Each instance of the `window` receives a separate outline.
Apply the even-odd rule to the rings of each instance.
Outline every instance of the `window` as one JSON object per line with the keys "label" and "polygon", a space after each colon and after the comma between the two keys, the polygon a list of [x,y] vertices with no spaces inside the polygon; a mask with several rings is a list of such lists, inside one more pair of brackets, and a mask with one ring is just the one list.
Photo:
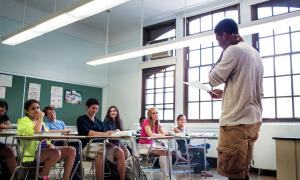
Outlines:
{"label": "window", "polygon": [[[212,39],[212,42],[208,42],[200,44],[194,44],[189,46],[186,51],[185,74],[185,81],[200,81],[209,87],[208,80],[208,74],[213,65],[218,59],[222,51],[222,49],[218,46],[218,42],[214,39]],[[191,87],[185,87],[185,103],[184,110],[187,115],[189,122],[216,122],[220,116],[221,112],[221,100],[213,100],[208,93],[199,90]],[[187,34],[189,35],[206,31],[213,30],[213,29],[219,21],[225,18],[230,18],[234,19],[239,24],[239,6],[238,5],[230,7],[211,12],[188,18],[186,26],[187,26]],[[223,85],[217,88],[223,89]]]}
{"label": "window", "polygon": [[[300,65],[300,49],[298,43],[300,39],[300,17],[298,23],[292,26],[283,26],[276,29],[265,29],[254,36],[254,39],[260,52],[264,66],[264,77],[263,81],[264,85],[263,112],[263,121],[300,121]],[[276,1],[269,1],[252,6],[254,14],[253,15],[253,20],[255,20],[290,12],[300,10],[300,1],[288,0],[278,0]]]}
{"label": "window", "polygon": [[[142,99],[142,115],[146,115],[147,110],[152,107],[157,108],[159,114],[159,118],[161,122],[174,122],[175,110],[174,112],[175,106],[175,64],[170,66],[164,66],[146,69],[143,70],[143,76]],[[175,38],[175,20],[165,22],[149,26],[144,28],[144,45],[151,43],[155,43],[170,39],[171,38]],[[148,57],[144,57],[144,61],[151,59]],[[174,50],[170,54],[174,55]]]}
{"label": "window", "polygon": [[175,65],[171,65],[173,66],[169,66],[161,67],[151,68],[143,70],[143,90],[144,88],[143,95],[143,106],[142,113],[147,114],[147,110],[152,107],[157,108],[159,114],[159,118],[161,122],[174,122],[174,118],[175,94]]}

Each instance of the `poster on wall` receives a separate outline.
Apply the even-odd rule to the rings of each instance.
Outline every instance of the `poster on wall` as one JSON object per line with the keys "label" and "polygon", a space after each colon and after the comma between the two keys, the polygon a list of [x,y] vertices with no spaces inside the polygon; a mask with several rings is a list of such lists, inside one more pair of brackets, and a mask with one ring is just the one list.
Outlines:
{"label": "poster on wall", "polygon": [[34,99],[38,101],[40,101],[40,94],[41,88],[41,84],[31,83],[29,83],[28,94],[28,99]]}
{"label": "poster on wall", "polygon": [[0,86],[5,87],[12,87],[12,82],[13,76],[11,75],[0,74]]}
{"label": "poster on wall", "polygon": [[51,90],[50,105],[51,106],[55,108],[62,108],[63,94],[63,88],[61,87],[51,86]]}
{"label": "poster on wall", "polygon": [[0,85],[0,99],[5,99],[6,87],[1,87]]}
{"label": "poster on wall", "polygon": [[82,97],[81,92],[73,90],[66,90],[65,95],[64,101],[67,103],[72,104],[80,104],[82,101]]}

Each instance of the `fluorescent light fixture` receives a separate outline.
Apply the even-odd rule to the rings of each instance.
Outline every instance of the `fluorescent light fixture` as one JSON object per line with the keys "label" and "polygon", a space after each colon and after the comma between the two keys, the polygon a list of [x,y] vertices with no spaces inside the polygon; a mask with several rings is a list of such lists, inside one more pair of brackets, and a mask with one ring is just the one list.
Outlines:
{"label": "fluorescent light fixture", "polygon": [[94,15],[104,11],[112,8],[130,0],[83,0],[71,6],[52,15],[47,17],[39,22],[35,24],[25,27],[18,31],[5,37],[3,37],[1,43],[9,45],[16,45],[44,34],[62,27],[72,23]]}
{"label": "fluorescent light fixture", "polygon": [[[143,47],[126,50],[119,52],[113,53],[106,56],[101,56],[86,63],[89,65],[99,65],[114,62],[147,55],[175,49],[183,48],[195,43],[199,43],[207,41],[212,41],[215,37],[213,31],[208,31],[201,33],[192,35],[181,38],[177,38],[177,39],[159,43],[143,46]],[[271,28],[275,29],[282,26],[298,24],[300,20],[300,11],[296,11],[289,13],[280,15],[262,19],[250,22],[245,25],[239,25],[239,32],[242,36],[249,35],[256,33],[264,29]]]}

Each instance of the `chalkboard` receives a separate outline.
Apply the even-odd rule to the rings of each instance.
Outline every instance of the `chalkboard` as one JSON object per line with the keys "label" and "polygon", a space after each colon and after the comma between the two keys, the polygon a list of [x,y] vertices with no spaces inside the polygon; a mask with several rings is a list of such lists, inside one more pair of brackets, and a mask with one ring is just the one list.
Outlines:
{"label": "chalkboard", "polygon": [[[23,101],[23,95],[25,95],[24,101],[28,100],[28,92],[29,84],[32,83],[41,84],[40,99],[40,104],[41,110],[46,106],[50,105],[51,89],[52,86],[61,87],[63,88],[63,100],[65,95],[66,90],[70,91],[74,90],[81,93],[82,101],[80,104],[73,104],[67,103],[63,101],[62,108],[56,108],[55,110],[57,115],[57,119],[63,120],[67,125],[76,125],[77,117],[85,113],[85,103],[88,98],[96,98],[99,102],[101,107],[102,101],[102,88],[89,86],[66,83],[35,78],[16,75],[12,75],[13,77],[12,87],[6,87],[6,92],[5,99],[9,105],[8,115],[10,118],[12,123],[16,123],[19,118],[23,117],[22,110],[24,102]],[[101,119],[101,108],[99,108],[99,112],[97,114],[97,118]],[[24,91],[24,83],[25,85],[25,94]]]}

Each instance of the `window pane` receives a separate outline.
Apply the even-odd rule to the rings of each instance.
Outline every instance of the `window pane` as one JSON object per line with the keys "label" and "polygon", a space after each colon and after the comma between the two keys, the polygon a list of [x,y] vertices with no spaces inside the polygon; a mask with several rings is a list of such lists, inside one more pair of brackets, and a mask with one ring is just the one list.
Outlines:
{"label": "window pane", "polygon": [[272,55],[274,54],[273,49],[273,37],[270,37],[266,38],[262,38],[259,40],[259,44],[260,54],[262,56]]}
{"label": "window pane", "polygon": [[221,115],[222,107],[221,101],[213,101],[213,119],[219,119]]}
{"label": "window pane", "polygon": [[300,32],[296,32],[298,33],[293,33],[291,34],[292,46],[292,52],[300,51],[300,47],[298,43],[300,42]]}
{"label": "window pane", "polygon": [[207,83],[208,81],[208,75],[211,69],[211,66],[203,66],[205,67],[201,67],[200,70],[200,79],[201,83]]}
{"label": "window pane", "polygon": [[290,63],[290,56],[279,56],[275,57],[275,74],[278,75],[284,75],[291,74]]}
{"label": "window pane", "polygon": [[212,119],[212,114],[211,116],[212,111],[211,113],[212,109],[211,106],[211,102],[201,102],[200,105],[200,113],[201,111],[200,115],[200,119]]}
{"label": "window pane", "polygon": [[[291,25],[291,31],[296,31],[300,30],[300,23],[293,23],[295,24]],[[296,19],[299,19],[294,21],[296,22],[300,22],[300,17],[296,17]]]}
{"label": "window pane", "polygon": [[295,11],[300,10],[300,8],[296,7],[290,7],[290,12],[291,12]]}
{"label": "window pane", "polygon": [[278,98],[277,101],[277,117],[280,118],[291,118],[293,117],[292,108],[292,98]]}
{"label": "window pane", "polygon": [[210,15],[205,16],[201,17],[201,32],[205,31],[212,30],[212,16]]}
{"label": "window pane", "polygon": [[166,77],[166,87],[169,87],[174,86],[174,76],[168,76],[170,77]]}
{"label": "window pane", "polygon": [[157,107],[157,106],[155,107],[157,110],[159,119],[161,119],[162,120],[164,116],[163,114],[163,110]]}
{"label": "window pane", "polygon": [[173,120],[174,119],[173,114],[173,110],[164,110],[164,120]]}
{"label": "window pane", "polygon": [[189,34],[192,34],[200,32],[200,20],[199,19],[195,19],[195,20],[189,22]]}
{"label": "window pane", "polygon": [[158,104],[162,104],[163,102],[163,93],[157,93],[155,96],[155,103]]}
{"label": "window pane", "polygon": [[173,37],[175,37],[175,29],[173,29],[163,34],[154,40],[159,40],[168,38]]}
{"label": "window pane", "polygon": [[205,42],[201,42],[201,48],[205,48],[213,46],[212,45],[212,41],[207,41]]}
{"label": "window pane", "polygon": [[210,94],[205,91],[201,90],[200,93],[200,101],[211,101],[211,97]]}
{"label": "window pane", "polygon": [[199,90],[196,88],[190,87],[189,85],[188,90],[188,94],[189,92],[188,97],[188,101],[199,101]]}
{"label": "window pane", "polygon": [[273,29],[271,28],[263,28],[265,29],[260,29],[259,32],[259,37],[261,38],[262,37],[269,36],[273,35]]}
{"label": "window pane", "polygon": [[215,47],[213,48],[214,58],[214,63],[217,62],[217,61],[219,58],[222,52],[222,48],[218,46],[219,47]]}
{"label": "window pane", "polygon": [[167,71],[175,70],[175,65],[169,67],[167,67],[166,70]]}
{"label": "window pane", "polygon": [[261,7],[263,8],[258,8],[257,12],[258,10],[258,19],[260,19],[266,17],[272,16],[272,8],[270,7]]}
{"label": "window pane", "polygon": [[290,45],[289,34],[284,34],[286,35],[281,35],[275,36],[275,54],[288,53],[290,52]]}
{"label": "window pane", "polygon": [[[159,77],[163,77],[164,75],[164,73],[158,73],[154,76]],[[160,72],[164,71],[166,70],[163,70]]]}
{"label": "window pane", "polygon": [[289,76],[285,76],[283,77],[276,77],[276,86],[277,96],[291,96],[291,77]]}
{"label": "window pane", "polygon": [[199,42],[195,42],[197,43],[193,42],[195,43],[189,44],[189,50],[191,50],[200,49],[200,45]]}
{"label": "window pane", "polygon": [[274,33],[275,35],[279,34],[288,33],[289,31],[289,26],[287,26],[281,25],[283,26],[278,26],[274,29]]}
{"label": "window pane", "polygon": [[274,76],[274,71],[273,58],[262,58],[262,60],[264,68],[264,77],[267,76]]}
{"label": "window pane", "polygon": [[239,23],[238,12],[237,10],[232,10],[230,11],[226,11],[225,14],[226,18],[230,18],[234,20],[237,24]]}
{"label": "window pane", "polygon": [[292,64],[293,74],[298,73],[300,73],[300,54],[295,54],[293,55],[292,56]]}
{"label": "window pane", "polygon": [[274,89],[275,91],[274,86],[274,78],[264,78],[263,80],[264,96],[265,97],[274,97]]}
{"label": "window pane", "polygon": [[156,78],[156,82],[155,80],[156,84],[155,82],[156,88],[162,88],[163,86],[163,78]]}
{"label": "window pane", "polygon": [[188,106],[188,118],[191,119],[199,119],[199,103],[189,103]]}
{"label": "window pane", "polygon": [[262,116],[264,118],[275,118],[275,99],[271,98],[267,98],[269,99],[263,99],[262,102],[263,107]]}
{"label": "window pane", "polygon": [[154,94],[146,94],[146,104],[153,104],[154,102]]}
{"label": "window pane", "polygon": [[165,88],[165,92],[174,92],[174,87],[170,87],[172,88]]}
{"label": "window pane", "polygon": [[300,97],[295,97],[294,100],[294,104],[295,114],[295,118],[300,118]]}
{"label": "window pane", "polygon": [[199,66],[200,64],[200,50],[196,50],[194,51],[190,51],[189,56],[189,65],[190,67],[195,66]]}
{"label": "window pane", "polygon": [[165,103],[173,103],[174,99],[173,101],[174,97],[174,94],[172,93],[165,93]]}
{"label": "window pane", "polygon": [[149,89],[151,90],[146,90],[146,92],[147,94],[152,93],[154,93],[154,89]]}
{"label": "window pane", "polygon": [[297,75],[293,76],[293,89],[294,95],[300,95],[300,75]]}
{"label": "window pane", "polygon": [[155,88],[154,87],[154,79],[147,79],[146,82],[146,88],[149,89]]}
{"label": "window pane", "polygon": [[288,11],[288,7],[273,7],[273,11],[274,15],[278,15],[281,14],[289,12]]}
{"label": "window pane", "polygon": [[169,109],[173,109],[174,108],[173,104],[165,104],[164,108]]}
{"label": "window pane", "polygon": [[201,49],[201,65],[212,64],[212,48],[204,48],[206,49]]}
{"label": "window pane", "polygon": [[223,13],[225,12],[217,12],[219,13],[214,13],[213,16],[213,27],[214,29],[217,24],[218,23],[223,19],[224,19],[225,14]]}
{"label": "window pane", "polygon": [[163,88],[159,88],[161,89],[156,89],[155,92],[158,93],[163,93]]}
{"label": "window pane", "polygon": [[198,81],[199,79],[199,69],[197,68],[191,68],[190,70],[189,68],[188,77],[189,82],[194,81]]}

